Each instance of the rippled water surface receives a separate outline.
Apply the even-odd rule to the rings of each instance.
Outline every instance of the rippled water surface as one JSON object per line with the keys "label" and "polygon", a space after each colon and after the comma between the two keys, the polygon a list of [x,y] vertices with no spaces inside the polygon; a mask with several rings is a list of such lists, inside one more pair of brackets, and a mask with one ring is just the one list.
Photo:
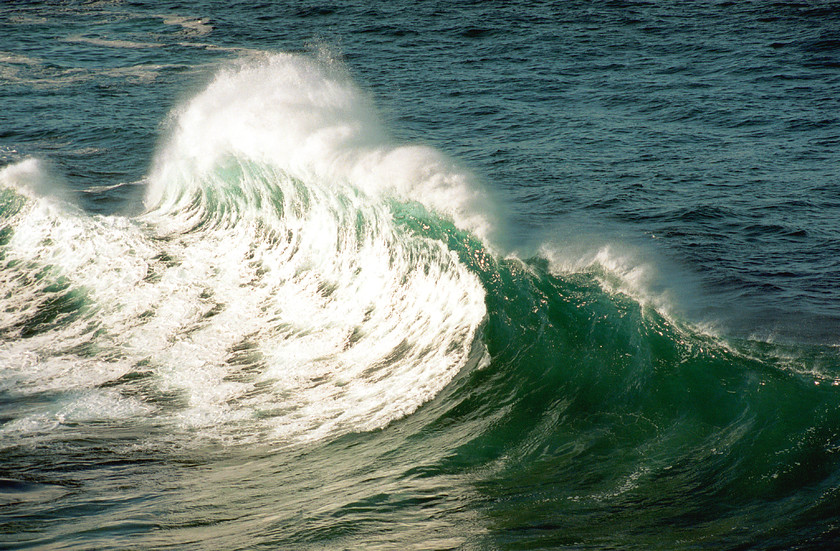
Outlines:
{"label": "rippled water surface", "polygon": [[0,9],[0,542],[3,548],[110,549],[826,549],[840,542],[840,355],[840,4],[833,2],[583,2],[367,3],[6,2]]}

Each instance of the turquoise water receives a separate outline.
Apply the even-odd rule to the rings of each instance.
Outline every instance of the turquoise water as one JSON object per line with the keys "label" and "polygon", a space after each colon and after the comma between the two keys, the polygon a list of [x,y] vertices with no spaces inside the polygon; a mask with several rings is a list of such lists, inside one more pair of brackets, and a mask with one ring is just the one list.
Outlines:
{"label": "turquoise water", "polygon": [[6,3],[0,10],[0,467],[0,543],[5,548],[92,549],[826,549],[838,542],[840,419],[838,172],[840,57],[840,8],[832,3],[622,2],[428,4],[194,4],[118,2]]}

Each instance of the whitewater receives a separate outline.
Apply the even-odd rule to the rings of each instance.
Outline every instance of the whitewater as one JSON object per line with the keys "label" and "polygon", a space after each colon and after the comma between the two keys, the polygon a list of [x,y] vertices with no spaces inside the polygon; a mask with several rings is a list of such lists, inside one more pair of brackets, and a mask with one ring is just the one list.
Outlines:
{"label": "whitewater", "polygon": [[[108,3],[6,7],[0,62],[7,117],[0,129],[0,547],[15,549],[822,549],[840,539],[840,356],[837,345],[836,204],[832,155],[838,123],[825,106],[837,84],[834,44],[823,35],[832,14],[814,6],[689,5],[681,11],[650,3],[483,6],[271,6],[256,13],[235,4],[186,15],[183,7]],[[810,97],[791,111],[792,97]]]}
{"label": "whitewater", "polygon": [[[149,178],[145,213],[137,217],[89,216],[51,194],[55,178],[34,158],[5,168],[0,176],[6,187],[5,299],[4,384],[18,393],[68,392],[65,399],[4,426],[4,432],[44,431],[57,423],[114,415],[161,419],[159,402],[172,393],[188,407],[173,414],[173,423],[215,429],[260,418],[265,426],[237,430],[237,438],[264,436],[280,444],[295,438],[318,439],[329,433],[378,429],[432,398],[469,361],[486,361],[482,345],[473,341],[485,315],[481,284],[441,242],[396,228],[390,204],[397,201],[427,217],[420,200],[468,223],[483,223],[465,174],[447,170],[450,162],[430,148],[389,146],[363,94],[325,64],[297,56],[279,55],[223,71],[204,92],[174,113],[172,135],[164,142]],[[113,390],[120,382],[154,378],[141,386],[140,398]]]}

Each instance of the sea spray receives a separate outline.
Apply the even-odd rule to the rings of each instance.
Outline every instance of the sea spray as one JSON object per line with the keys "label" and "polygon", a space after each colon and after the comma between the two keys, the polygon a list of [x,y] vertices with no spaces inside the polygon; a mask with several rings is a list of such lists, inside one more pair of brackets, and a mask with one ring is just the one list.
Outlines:
{"label": "sea spray", "polygon": [[[840,541],[840,411],[838,343],[840,283],[836,152],[838,148],[837,9],[816,2],[635,2],[449,3],[163,2],[0,3],[0,79],[4,96],[0,165],[37,157],[35,176],[51,185],[35,194],[19,181],[0,185],[0,502],[0,546],[13,548],[344,549],[833,549]],[[338,176],[313,178],[275,156],[224,152],[199,171],[174,146],[186,101],[166,118],[175,98],[204,94],[195,87],[249,72],[260,77],[229,96],[244,107],[263,79],[283,87],[267,68],[281,58],[255,49],[300,50],[311,42],[331,44],[347,58],[346,70],[328,59],[284,58],[315,75],[384,108],[385,133],[373,108],[359,147],[335,139],[336,162],[306,170]],[[458,296],[478,288],[483,314],[464,364],[453,344],[451,380],[410,414],[365,422],[364,411],[329,419],[330,397],[354,382],[323,369],[350,326],[329,324],[348,311],[353,329],[337,358],[355,358],[392,390],[422,386],[392,380],[390,366],[410,366],[411,342],[401,343],[392,313],[404,311],[392,289],[402,284],[402,261],[451,274],[448,265],[465,267],[480,285],[447,285],[453,299],[427,301],[442,317],[422,317],[434,339]],[[465,162],[499,195],[511,232],[483,212],[485,195],[459,164]],[[380,294],[395,307],[358,313],[343,291],[355,285],[360,299]],[[143,210],[141,193],[165,165],[175,176],[153,182],[146,216],[96,217]],[[75,195],[69,206],[51,190],[57,172]],[[376,400],[335,397],[335,405],[380,407]],[[258,137],[272,112],[265,102],[253,119]],[[371,264],[352,285],[336,274]],[[695,319],[720,321],[718,332],[697,331]],[[299,407],[321,389],[324,409]],[[423,173],[441,184],[435,206]],[[466,204],[446,191],[466,181]],[[443,265],[425,253],[421,244],[452,258]],[[195,131],[195,148],[219,138]],[[293,132],[292,147],[302,150],[308,136]],[[485,220],[499,236],[477,237]],[[195,122],[210,124],[213,108]]]}
{"label": "sea spray", "polygon": [[172,133],[164,141],[155,161],[145,202],[148,207],[163,210],[175,208],[198,187],[207,187],[201,176],[215,170],[230,157],[276,168],[301,181],[315,181],[338,188],[349,186],[371,196],[392,196],[404,201],[419,201],[440,215],[451,217],[457,225],[483,238],[489,237],[499,224],[492,217],[492,201],[472,176],[436,150],[425,146],[395,144],[388,138],[369,97],[350,80],[344,68],[335,60],[318,60],[290,54],[271,54],[258,59],[242,61],[220,71],[206,89],[173,113]]}
{"label": "sea spray", "polygon": [[[10,284],[27,280],[25,275],[47,273],[81,301],[51,324],[37,324],[21,339],[5,343],[15,370],[27,370],[12,349],[23,348],[38,364],[55,366],[36,376],[40,388],[70,386],[84,392],[56,415],[62,418],[119,413],[166,422],[211,438],[286,442],[377,428],[412,412],[436,395],[465,365],[478,365],[485,353],[477,333],[486,313],[481,283],[443,242],[395,226],[391,208],[398,202],[428,197],[441,204],[444,190],[452,191],[442,213],[468,221],[482,219],[468,207],[469,178],[431,149],[388,146],[366,97],[330,67],[302,57],[280,55],[222,72],[206,90],[175,112],[173,133],[161,148],[149,178],[147,212],[135,218],[90,216],[70,206],[34,196],[13,222],[15,232],[3,252],[14,264]],[[95,405],[122,396],[136,404],[134,409]],[[7,169],[7,180],[27,176],[33,171],[23,166]],[[438,214],[428,214],[424,224],[446,223]],[[29,316],[39,320],[47,304]],[[24,284],[25,292],[46,292]]]}

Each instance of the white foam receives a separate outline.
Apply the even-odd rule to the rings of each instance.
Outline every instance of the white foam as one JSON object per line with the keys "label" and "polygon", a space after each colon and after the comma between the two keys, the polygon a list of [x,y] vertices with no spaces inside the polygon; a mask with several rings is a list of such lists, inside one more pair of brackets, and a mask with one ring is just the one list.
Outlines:
{"label": "white foam", "polygon": [[221,71],[206,89],[173,114],[173,130],[157,156],[146,205],[157,206],[183,191],[172,182],[192,185],[184,175],[191,175],[193,184],[229,156],[271,165],[305,181],[313,178],[339,185],[350,184],[373,196],[388,193],[406,200],[416,200],[440,213],[450,217],[461,227],[486,240],[496,226],[491,219],[492,202],[469,173],[459,168],[443,154],[429,147],[395,145],[388,137],[368,96],[351,82],[344,67],[330,58],[319,60],[287,54],[275,54],[237,63]]}
{"label": "white foam", "polygon": [[[29,337],[3,340],[0,387],[21,392],[72,392],[74,396],[99,396],[107,382],[107,396],[122,398],[119,378],[140,368],[150,374],[143,391],[134,390],[127,407],[89,407],[92,416],[148,416],[148,422],[166,422],[186,438],[198,433],[225,439],[267,438],[279,443],[323,438],[346,432],[379,428],[410,413],[435,396],[470,361],[487,363],[472,346],[486,312],[482,284],[443,243],[400,231],[392,219],[389,202],[393,197],[421,200],[479,232],[485,219],[468,202],[479,198],[468,177],[433,149],[391,146],[368,99],[349,80],[340,67],[282,54],[224,70],[205,91],[175,112],[173,133],[161,148],[149,179],[148,212],[137,218],[90,216],[51,194],[56,180],[40,161],[28,160],[0,171],[0,183],[27,196],[26,205],[7,223],[15,230],[3,253],[15,265],[0,277],[0,326],[13,336],[18,324],[38,312],[49,293],[77,293],[83,306]],[[30,415],[34,432],[52,421],[55,411]],[[179,396],[178,405],[155,406],[156,394]]]}
{"label": "white foam", "polygon": [[30,412],[2,425],[0,429],[0,448],[15,445],[21,437],[32,439],[49,435],[61,429],[65,425],[105,419],[116,420],[124,420],[148,415],[153,412],[149,406],[133,398],[127,398],[112,390],[86,390],[86,391],[66,393],[62,398],[39,410]]}
{"label": "white foam", "polygon": [[12,52],[0,51],[0,63],[27,65],[43,65],[43,60],[39,58],[36,58]]}
{"label": "white foam", "polygon": [[89,37],[81,35],[74,35],[62,39],[66,42],[77,43],[84,43],[92,45],[113,48],[141,49],[150,48],[160,48],[162,44],[147,42],[142,42],[118,39],[109,39],[93,37]]}
{"label": "white foam", "polygon": [[592,273],[605,291],[611,293],[622,293],[632,297],[643,306],[650,305],[663,313],[667,313],[673,308],[669,290],[661,288],[658,278],[659,274],[654,265],[640,259],[639,255],[629,251],[622,252],[607,244],[598,246],[592,250],[570,249],[547,243],[540,246],[539,255],[549,261],[550,270],[555,274]]}
{"label": "white foam", "polygon": [[203,18],[187,17],[171,15],[159,15],[165,25],[174,25],[179,26],[188,34],[196,36],[202,36],[208,34],[213,31],[213,26],[209,22],[208,18]]}
{"label": "white foam", "polygon": [[43,162],[34,158],[29,158],[0,169],[0,183],[6,187],[10,187],[25,193],[37,193],[37,191],[47,185],[51,178]]}
{"label": "white foam", "polygon": [[713,319],[704,318],[700,313],[705,303],[699,290],[700,285],[695,275],[669,262],[652,251],[618,241],[610,243],[605,240],[594,241],[586,237],[577,243],[570,242],[564,245],[548,241],[540,246],[537,254],[549,262],[549,271],[555,275],[589,274],[606,293],[624,295],[639,303],[643,312],[649,308],[670,323],[672,327],[714,339],[718,346],[730,348],[722,337],[719,322]]}

